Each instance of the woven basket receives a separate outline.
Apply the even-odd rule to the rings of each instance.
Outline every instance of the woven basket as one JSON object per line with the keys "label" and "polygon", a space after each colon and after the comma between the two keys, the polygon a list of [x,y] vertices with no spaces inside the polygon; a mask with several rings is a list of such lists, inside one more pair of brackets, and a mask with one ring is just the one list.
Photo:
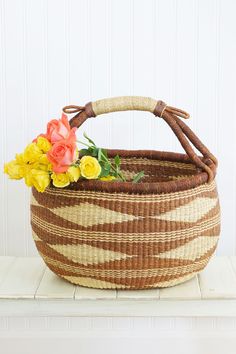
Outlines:
{"label": "woven basket", "polygon": [[[140,182],[135,184],[131,182],[107,182],[96,180],[81,180],[63,189],[49,186],[43,194],[32,188],[31,213],[31,221],[34,239],[38,250],[48,267],[56,274],[72,283],[94,288],[113,289],[143,289],[174,286],[191,278],[205,267],[216,248],[220,231],[220,211],[215,179],[217,160],[179,117],[188,118],[187,113],[167,106],[161,101],[140,97],[118,97],[87,104],[85,107],[67,106],[65,112],[78,112],[70,122],[71,126],[79,127],[87,118],[110,112],[126,110],[140,110],[149,111],[160,117],[168,124],[179,140],[187,154],[171,153],[173,152],[109,150],[109,157],[113,157],[118,153],[122,159],[122,171],[128,180],[141,169],[145,172],[145,178]],[[197,156],[190,143],[201,153],[202,157]]]}

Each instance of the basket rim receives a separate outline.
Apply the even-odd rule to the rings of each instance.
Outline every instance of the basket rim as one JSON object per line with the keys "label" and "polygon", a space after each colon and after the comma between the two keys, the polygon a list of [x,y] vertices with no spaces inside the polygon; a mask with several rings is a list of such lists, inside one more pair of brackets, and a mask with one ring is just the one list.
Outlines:
{"label": "basket rim", "polygon": [[[197,187],[208,182],[208,173],[203,171],[190,177],[181,179],[180,180],[161,182],[143,182],[135,183],[129,182],[111,181],[89,180],[84,180],[74,183],[67,187],[63,188],[64,190],[77,191],[95,191],[111,193],[146,194],[154,194],[169,193],[187,190]],[[131,150],[111,149],[107,149],[109,157],[113,157],[118,154],[120,157],[127,158],[140,158],[155,159],[163,161],[178,162],[193,164],[193,163],[186,154],[171,152],[152,150]],[[205,162],[211,168],[215,179],[216,173],[216,165],[210,160]],[[54,190],[59,189],[51,185],[47,189]],[[202,159],[204,157],[198,156]]]}

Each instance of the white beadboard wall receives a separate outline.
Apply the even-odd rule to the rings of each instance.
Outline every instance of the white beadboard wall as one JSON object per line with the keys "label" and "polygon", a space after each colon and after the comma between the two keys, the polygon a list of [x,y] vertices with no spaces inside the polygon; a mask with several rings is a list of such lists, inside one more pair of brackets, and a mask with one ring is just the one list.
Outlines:
{"label": "white beadboard wall", "polygon": [[52,318],[40,317],[20,318],[22,317],[0,318],[0,340],[3,353],[16,354],[36,354],[56,352],[59,354],[63,354],[78,348],[80,354],[89,354],[93,353],[102,354],[116,354],[133,352],[140,354],[147,352],[150,354],[168,354],[173,352],[177,354],[207,354],[211,353],[218,354],[235,354],[236,332],[235,319],[215,318],[156,318],[144,317],[138,318],[86,317],[58,317]]}
{"label": "white beadboard wall", "polygon": [[[1,85],[0,98],[0,162],[2,170],[4,161],[8,161],[39,133],[43,131],[48,120],[60,116],[61,107],[67,104],[82,105],[91,100],[115,95],[143,95],[162,99],[171,105],[182,108],[191,113],[190,125],[219,159],[218,187],[220,192],[222,211],[222,236],[217,253],[228,255],[236,253],[236,114],[236,63],[236,2],[232,0],[51,0],[0,0],[0,40],[1,50],[0,81]],[[181,151],[179,144],[162,121],[142,112],[126,112],[101,117],[87,122],[81,132],[86,131],[101,146],[135,149],[140,148]],[[0,177],[0,255],[35,255],[36,250],[32,241],[29,220],[29,191],[21,182],[9,181],[1,172]]]}

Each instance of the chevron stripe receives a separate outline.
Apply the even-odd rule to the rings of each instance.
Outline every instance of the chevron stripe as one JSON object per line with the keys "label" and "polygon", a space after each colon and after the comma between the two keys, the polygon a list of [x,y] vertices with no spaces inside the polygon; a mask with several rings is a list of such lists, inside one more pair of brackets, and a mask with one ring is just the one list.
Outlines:
{"label": "chevron stripe", "polygon": [[[147,234],[143,233],[133,232],[127,233],[124,228],[124,232],[112,232],[112,230],[109,232],[101,232],[85,230],[78,230],[68,229],[66,226],[64,227],[52,224],[43,220],[43,221],[35,215],[32,216],[32,222],[36,225],[41,229],[47,232],[52,232],[53,236],[65,237],[83,241],[85,238],[89,240],[103,240],[119,242],[135,241],[139,242],[144,241],[156,241],[157,239],[164,242],[168,239],[169,240],[180,240],[183,238],[189,237],[191,235],[199,235],[215,227],[219,227],[220,216],[219,212],[217,214],[210,218],[196,224],[190,227],[186,227],[183,229],[170,231],[165,231],[164,226],[162,231],[150,232],[149,233],[147,229]],[[57,229],[55,234],[55,225]]]}
{"label": "chevron stripe", "polygon": [[119,252],[115,252],[108,250],[101,249],[97,247],[93,247],[85,244],[81,245],[80,244],[73,246],[73,250],[70,245],[50,245],[50,247],[66,257],[76,263],[77,262],[85,265],[102,263],[110,261],[125,259],[132,256]]}
{"label": "chevron stripe", "polygon": [[40,205],[37,200],[34,196],[32,192],[31,197],[31,198],[30,202],[31,206],[40,206]]}
{"label": "chevron stripe", "polygon": [[93,268],[83,267],[79,267],[75,264],[73,265],[64,263],[64,262],[54,259],[44,255],[44,258],[47,262],[47,264],[56,267],[62,271],[62,272],[66,272],[72,275],[94,277],[98,277],[98,279],[109,277],[117,278],[120,282],[122,278],[127,279],[135,277],[143,277],[147,278],[158,277],[175,277],[180,275],[184,273],[189,273],[195,271],[203,264],[205,264],[205,260],[209,258],[209,255],[197,262],[192,262],[192,264],[182,265],[171,267],[164,264],[163,263],[163,267],[148,269],[113,269]]}
{"label": "chevron stripe", "polygon": [[[65,279],[75,284],[87,287],[95,288],[108,289],[117,289],[117,284],[115,283],[110,282],[101,280],[94,279],[89,277],[85,277],[67,276],[61,276]],[[120,285],[120,289],[124,289],[127,287],[124,285]]]}
{"label": "chevron stripe", "polygon": [[79,268],[75,274],[70,268],[57,265],[55,261],[47,257],[44,258],[50,269],[57,274],[76,284],[81,284],[79,282],[81,278],[87,279],[87,285],[83,284],[86,286],[98,288],[102,287],[100,282],[111,283],[115,285],[111,286],[108,286],[108,288],[119,288],[117,289],[128,288],[132,289],[139,288],[148,288],[153,287],[153,285],[161,287],[170,286],[174,285],[183,281],[182,279],[189,279],[205,267],[205,266],[209,260],[209,255],[203,260],[198,262],[199,265],[195,264],[195,270],[188,268],[191,270],[188,272],[184,271],[175,273],[175,269],[172,270],[172,274],[166,274],[148,277],[144,276],[140,273],[133,273],[133,275],[126,277],[117,277],[104,274],[102,276],[94,273],[90,276],[88,275],[84,276],[79,274]]}
{"label": "chevron stripe", "polygon": [[215,246],[216,246],[219,237],[217,236],[212,236],[208,237],[207,236],[203,237],[197,238],[181,246],[156,256],[156,257],[161,258],[181,259],[182,261],[183,259],[190,260],[194,260],[199,258],[202,256]]}
{"label": "chevron stripe", "polygon": [[32,236],[35,242],[37,241],[41,241],[41,239],[37,236],[36,231],[35,233],[33,229],[32,231]]}
{"label": "chevron stripe", "polygon": [[140,242],[141,239],[138,241],[133,238],[122,240],[124,242],[117,242],[113,240],[108,237],[101,238],[99,237],[92,239],[87,238],[82,236],[77,238],[65,237],[59,234],[55,235],[55,231],[51,231],[43,230],[33,223],[32,224],[32,228],[35,236],[37,234],[37,239],[50,245],[71,245],[86,244],[90,246],[98,247],[105,250],[111,250],[117,252],[129,254],[133,254],[134,249],[136,254],[156,254],[164,251],[168,251],[176,248],[176,242],[178,242],[179,246],[185,245],[186,243],[195,239],[196,238],[207,236],[212,237],[219,233],[219,225],[211,227],[206,231],[202,232],[197,232],[193,234],[186,234],[186,236],[182,235],[182,237],[178,239],[170,239],[167,245],[166,240],[158,237],[152,238],[153,239],[143,237],[142,242],[142,248],[138,247],[134,247],[134,242]]}
{"label": "chevron stripe", "polygon": [[196,199],[187,204],[183,206],[181,206],[159,216],[154,217],[163,220],[172,221],[187,222],[196,222],[202,218],[205,215],[212,209],[217,205],[218,199],[216,198],[196,198]]}
{"label": "chevron stripe", "polygon": [[[188,266],[192,265],[195,261],[200,262],[211,255],[216,246],[216,243],[213,247],[206,252],[203,252],[202,256],[195,259],[195,260],[171,258],[162,258],[151,255],[146,254],[146,255],[135,254],[133,253],[130,257],[126,257],[125,259],[102,262],[102,268],[105,270],[117,270],[121,269],[132,270],[139,270],[141,269],[146,270],[163,268],[173,268],[183,266]],[[46,244],[40,241],[36,241],[36,245],[39,252],[44,256],[67,265],[75,266],[81,269],[97,269],[97,263],[84,264],[80,263],[78,259],[74,262],[55,250]]]}
{"label": "chevron stripe", "polygon": [[[56,215],[62,217],[66,217],[66,219],[81,226],[85,227],[102,224],[111,223],[119,223],[127,221],[132,221],[138,218],[137,217],[123,213],[113,211],[109,209],[92,204],[88,203],[81,203],[81,204],[70,207],[59,208],[55,208],[51,210]],[[102,219],[101,217],[102,214]]]}

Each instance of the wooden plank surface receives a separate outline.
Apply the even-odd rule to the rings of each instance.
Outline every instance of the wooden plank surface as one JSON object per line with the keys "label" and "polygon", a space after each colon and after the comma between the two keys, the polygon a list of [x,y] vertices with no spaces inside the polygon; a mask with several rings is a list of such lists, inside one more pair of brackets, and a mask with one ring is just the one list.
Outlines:
{"label": "wooden plank surface", "polygon": [[5,278],[10,267],[13,263],[15,259],[15,257],[5,256],[1,256],[0,259],[0,285]]}
{"label": "wooden plank surface", "polygon": [[230,256],[232,257],[229,257],[231,263],[235,274],[236,274],[236,257],[234,256]]}
{"label": "wooden plank surface", "polygon": [[95,289],[77,286],[76,288],[75,295],[75,299],[78,300],[109,300],[107,299],[115,300],[116,298],[116,290]]}
{"label": "wooden plank surface", "polygon": [[227,257],[213,257],[210,261],[206,268],[199,274],[199,280],[200,288],[202,296],[202,299],[236,299],[236,276],[233,270],[233,268],[229,258]]}
{"label": "wooden plank surface", "polygon": [[140,290],[135,291],[133,290],[109,290],[91,289],[78,286],[76,287],[53,274],[50,270],[45,268],[43,261],[38,257],[30,257],[26,258],[22,257],[0,257],[0,298],[12,299],[23,298],[49,299],[88,300],[159,300],[157,299],[174,301],[183,300],[197,300],[204,299],[208,300],[215,299],[236,299],[236,257],[214,257],[206,268],[196,277],[185,283],[169,288],[162,289]]}
{"label": "wooden plank surface", "polygon": [[82,301],[62,300],[52,300],[42,299],[38,300],[26,299],[2,299],[0,302],[0,317],[14,317],[18,316],[27,317],[36,317],[40,316],[53,317],[75,317],[73,316],[83,317],[169,317],[236,317],[236,300],[225,299],[220,301],[218,300],[188,300],[178,301],[168,300],[164,301],[152,300],[136,300],[132,299],[122,300],[112,300],[96,301],[86,300]]}
{"label": "wooden plank surface", "polygon": [[7,298],[11,299],[20,298],[34,298],[36,290],[37,290],[45,269],[45,266],[41,258],[37,257],[27,257],[29,258],[22,257],[18,257],[13,263],[10,267],[4,279],[0,285],[0,298]]}
{"label": "wooden plank surface", "polygon": [[[129,291],[101,290],[75,286],[59,278],[46,268],[41,258],[24,258],[0,257],[0,302],[0,315],[15,316],[96,316],[181,316],[185,317],[218,316],[236,316],[236,257],[216,257],[212,259],[206,269],[198,276],[187,282],[171,288],[146,290]],[[35,297],[37,301],[31,301]]]}
{"label": "wooden plank surface", "polygon": [[159,290],[157,289],[151,289],[147,290],[118,290],[117,297],[117,299],[125,299],[144,300],[158,300],[159,298]]}
{"label": "wooden plank surface", "polygon": [[74,297],[75,289],[75,285],[72,284],[54,274],[49,268],[46,268],[46,270],[44,274],[37,290],[35,296],[36,299],[73,299]]}
{"label": "wooden plank surface", "polygon": [[201,299],[201,294],[199,285],[198,278],[196,275],[195,277],[184,283],[177,285],[173,287],[160,289],[160,299],[163,300],[196,300]]}

